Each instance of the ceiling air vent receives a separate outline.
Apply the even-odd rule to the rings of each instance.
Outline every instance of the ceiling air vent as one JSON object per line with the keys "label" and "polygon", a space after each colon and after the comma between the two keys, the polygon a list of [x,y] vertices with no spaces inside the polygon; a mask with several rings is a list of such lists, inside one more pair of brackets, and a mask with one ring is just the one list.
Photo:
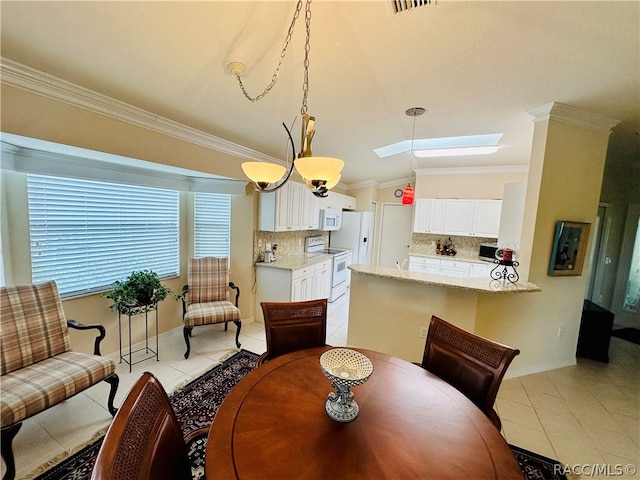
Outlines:
{"label": "ceiling air vent", "polygon": [[399,13],[430,4],[432,3],[432,0],[391,0],[391,2],[394,13]]}

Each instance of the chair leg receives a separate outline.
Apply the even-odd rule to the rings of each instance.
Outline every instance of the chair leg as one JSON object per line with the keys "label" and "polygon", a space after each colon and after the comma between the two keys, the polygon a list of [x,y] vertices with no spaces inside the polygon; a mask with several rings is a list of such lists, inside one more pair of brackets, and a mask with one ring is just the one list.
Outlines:
{"label": "chair leg", "polygon": [[191,336],[191,332],[193,328],[194,327],[186,327],[186,325],[183,329],[183,333],[187,349],[183,357],[187,360],[190,354],[190,345],[189,336]]}
{"label": "chair leg", "polygon": [[227,331],[228,327],[228,320],[224,322],[224,331]]}
{"label": "chair leg", "polygon": [[118,409],[114,407],[113,403],[114,401],[118,386],[119,386],[119,379],[118,375],[114,373],[103,380],[110,384],[110,391],[108,399],[108,409],[111,415],[114,417]]}
{"label": "chair leg", "polygon": [[3,480],[13,480],[16,474],[15,463],[12,447],[12,442],[22,425],[22,421],[18,423],[1,429],[1,441],[0,448],[2,457],[4,460],[6,468],[5,475],[3,476]]}
{"label": "chair leg", "polygon": [[[237,327],[236,338],[236,342],[237,348],[240,348],[241,345],[239,341],[239,336],[241,328],[241,321],[239,320],[234,320],[234,322]],[[226,322],[225,325],[226,327]]]}

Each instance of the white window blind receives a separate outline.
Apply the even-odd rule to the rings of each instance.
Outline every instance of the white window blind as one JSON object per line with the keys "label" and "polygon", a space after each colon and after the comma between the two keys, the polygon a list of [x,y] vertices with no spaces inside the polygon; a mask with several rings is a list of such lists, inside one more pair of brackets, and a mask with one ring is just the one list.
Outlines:
{"label": "white window blind", "polygon": [[28,193],[32,270],[33,282],[55,279],[62,296],[73,296],[104,290],[116,280],[124,280],[132,271],[150,269],[162,277],[179,275],[179,199],[177,191],[57,177],[28,175]]}
{"label": "white window blind", "polygon": [[230,235],[231,213],[231,196],[226,194],[195,193],[195,257],[200,258],[209,256],[221,258],[230,257]]}

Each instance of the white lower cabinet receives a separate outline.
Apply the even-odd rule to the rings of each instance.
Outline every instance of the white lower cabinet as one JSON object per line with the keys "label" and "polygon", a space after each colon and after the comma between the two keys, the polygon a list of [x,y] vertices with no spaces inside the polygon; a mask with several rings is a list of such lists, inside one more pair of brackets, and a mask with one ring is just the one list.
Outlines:
{"label": "white lower cabinet", "polygon": [[409,257],[409,271],[423,273],[461,278],[479,278],[488,277],[493,264],[488,263],[470,262],[462,260],[455,260],[448,258],[436,258],[411,255]]}
{"label": "white lower cabinet", "polygon": [[329,298],[331,292],[332,258],[294,270],[270,267],[258,267],[256,271],[257,287],[256,318],[264,322],[260,302],[281,302],[302,301],[323,298]]}

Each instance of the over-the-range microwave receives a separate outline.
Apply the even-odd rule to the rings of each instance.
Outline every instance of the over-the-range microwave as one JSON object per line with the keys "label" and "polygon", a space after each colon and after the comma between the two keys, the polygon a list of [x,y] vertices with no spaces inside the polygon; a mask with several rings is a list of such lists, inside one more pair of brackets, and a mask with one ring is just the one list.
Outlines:
{"label": "over-the-range microwave", "polygon": [[342,212],[341,210],[325,209],[321,209],[320,212],[319,230],[324,231],[332,231],[339,230],[341,226]]}

